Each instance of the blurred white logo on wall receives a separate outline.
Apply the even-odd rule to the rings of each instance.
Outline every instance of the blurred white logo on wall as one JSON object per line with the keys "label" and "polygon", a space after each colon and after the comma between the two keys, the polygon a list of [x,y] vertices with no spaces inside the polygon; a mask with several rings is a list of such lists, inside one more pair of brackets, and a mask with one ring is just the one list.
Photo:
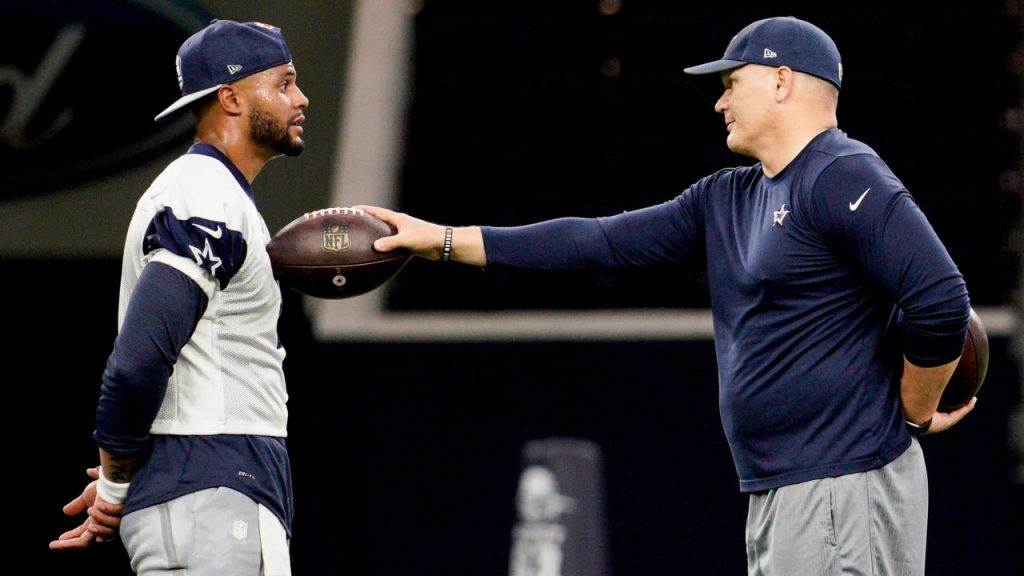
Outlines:
{"label": "blurred white logo on wall", "polygon": [[511,555],[511,576],[561,576],[563,555],[562,546],[566,539],[566,527],[559,521],[564,513],[571,512],[574,507],[574,501],[560,493],[555,475],[548,469],[542,466],[532,466],[525,469],[520,478],[516,502],[520,520],[513,530],[513,545]]}

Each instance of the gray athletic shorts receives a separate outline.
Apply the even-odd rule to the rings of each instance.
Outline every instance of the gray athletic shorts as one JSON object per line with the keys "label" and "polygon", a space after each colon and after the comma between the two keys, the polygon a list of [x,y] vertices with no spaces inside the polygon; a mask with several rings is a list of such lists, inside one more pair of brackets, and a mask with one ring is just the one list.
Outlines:
{"label": "gray athletic shorts", "polygon": [[153,506],[132,512],[122,519],[120,533],[129,555],[133,571],[142,576],[290,576],[287,535],[280,521],[271,511],[240,492],[226,487],[218,487],[199,491]]}
{"label": "gray athletic shorts", "polygon": [[916,437],[909,448],[893,462],[874,470],[832,478],[821,479],[750,494],[746,539],[749,576],[822,576],[845,575],[884,576],[924,576],[928,497],[927,475],[922,451]]}

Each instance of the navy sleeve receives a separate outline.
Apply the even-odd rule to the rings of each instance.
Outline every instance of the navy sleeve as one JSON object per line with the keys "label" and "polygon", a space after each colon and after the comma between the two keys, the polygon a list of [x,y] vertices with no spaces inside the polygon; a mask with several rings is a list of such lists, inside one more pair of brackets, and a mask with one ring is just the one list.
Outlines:
{"label": "navy sleeve", "polygon": [[246,242],[242,233],[228,228],[224,223],[198,217],[191,217],[183,220],[178,218],[171,207],[167,205],[154,217],[146,231],[143,246],[144,255],[159,248],[164,248],[177,255],[193,261],[216,278],[221,289],[225,288],[235,274],[244,262],[247,250]]}
{"label": "navy sleeve", "polygon": [[101,392],[97,410],[94,437],[99,446],[114,454],[129,454],[138,452],[147,446],[149,430],[162,402],[169,378],[180,351],[191,337],[208,304],[207,296],[194,281],[180,271],[159,262],[150,262],[143,270],[130,300],[123,323],[104,371]]}
{"label": "navy sleeve", "polygon": [[589,219],[579,218],[563,218],[520,227],[481,227],[488,265],[547,270],[639,266],[688,262],[691,258],[704,255],[704,225],[702,195],[692,186],[680,196],[662,204],[609,217]]}
{"label": "navy sleeve", "polygon": [[916,366],[931,367],[951,362],[962,354],[965,341],[970,309],[968,293],[962,276],[935,232],[908,192],[879,158],[869,155],[840,157],[821,173],[813,188],[812,208],[826,238],[838,244],[842,253],[853,261],[901,310],[900,329],[904,355]]}

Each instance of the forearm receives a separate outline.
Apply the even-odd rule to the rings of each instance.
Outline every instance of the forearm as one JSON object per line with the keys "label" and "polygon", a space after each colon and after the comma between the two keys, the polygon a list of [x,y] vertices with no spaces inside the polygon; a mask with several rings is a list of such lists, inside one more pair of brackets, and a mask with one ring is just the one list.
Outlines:
{"label": "forearm", "polygon": [[121,483],[126,483],[130,482],[134,472],[137,467],[139,458],[137,454],[123,455],[115,455],[100,447],[99,451],[101,467],[106,478],[112,482]]}
{"label": "forearm", "polygon": [[[610,266],[614,260],[599,223],[595,219],[563,218],[525,226],[513,227],[452,227],[452,240],[450,260],[480,267],[487,265],[489,261],[514,267],[548,269],[560,269],[580,267],[587,260],[600,260]],[[443,256],[447,227],[401,216],[414,223],[406,230],[412,230],[402,246],[412,249],[414,253],[432,260],[440,260]],[[384,242],[385,249],[390,249],[386,240],[378,240],[378,250]],[[580,251],[580,244],[590,247],[584,255]],[[495,259],[489,258],[493,252]]]}
{"label": "forearm", "polygon": [[486,260],[493,264],[524,269],[547,270],[562,270],[586,267],[612,267],[615,263],[615,258],[608,241],[597,219],[571,218],[561,218],[528,225],[512,227],[485,227],[481,229],[482,243],[486,253]]}
{"label": "forearm", "polygon": [[679,198],[661,204],[602,218],[561,218],[519,227],[483,227],[482,233],[487,263],[525,269],[555,270],[684,264],[705,253],[702,221],[692,214],[692,207]]}
{"label": "forearm", "polygon": [[909,421],[919,425],[935,415],[943,390],[954,372],[960,357],[952,361],[935,367],[926,367],[916,366],[904,357],[904,367],[900,389],[901,402],[905,417]]}
{"label": "forearm", "polygon": [[[475,266],[481,267],[485,266],[487,262],[481,230],[478,226],[463,227],[453,228],[451,259],[455,261]],[[443,236],[442,238],[442,250],[443,248]]]}

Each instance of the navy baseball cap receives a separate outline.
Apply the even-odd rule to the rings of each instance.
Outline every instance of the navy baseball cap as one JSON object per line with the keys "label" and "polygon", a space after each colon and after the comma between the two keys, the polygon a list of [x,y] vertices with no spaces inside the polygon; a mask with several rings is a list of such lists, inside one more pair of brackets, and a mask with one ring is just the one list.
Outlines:
{"label": "navy baseball cap", "polygon": [[775,67],[786,66],[792,69],[819,77],[841,88],[843,72],[840,54],[834,42],[824,31],[810,23],[793,17],[776,17],[757,21],[747,26],[736,35],[729,44],[721,60],[683,69],[685,73],[696,75],[719,73],[751,63]]}
{"label": "navy baseball cap", "polygon": [[179,49],[176,60],[177,75],[182,96],[153,119],[159,120],[232,82],[264,70],[290,62],[292,57],[279,28],[258,22],[240,23],[228,20],[213,20],[210,25],[188,38]]}

